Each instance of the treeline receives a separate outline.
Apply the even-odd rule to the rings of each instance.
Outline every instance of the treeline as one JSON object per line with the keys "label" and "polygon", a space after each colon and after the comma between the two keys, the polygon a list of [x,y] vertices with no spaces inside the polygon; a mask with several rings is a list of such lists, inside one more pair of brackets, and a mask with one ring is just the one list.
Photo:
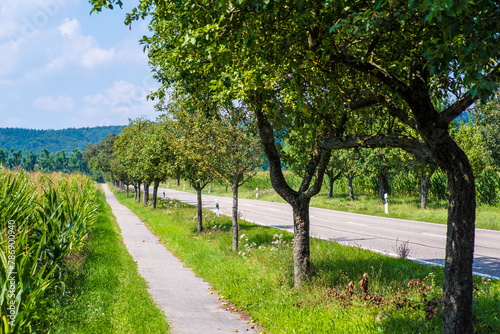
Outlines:
{"label": "treeline", "polygon": [[44,173],[59,172],[70,173],[77,172],[85,174],[89,174],[90,170],[89,170],[87,162],[84,160],[82,152],[78,148],[74,148],[71,152],[68,152],[64,149],[56,153],[52,153],[47,149],[42,149],[40,154],[33,153],[32,151],[27,152],[26,149],[22,150],[21,149],[15,150],[0,149],[0,165],[12,170],[25,170],[30,172],[39,171]]}
{"label": "treeline", "polygon": [[7,149],[22,150],[31,151],[36,154],[41,154],[44,148],[53,154],[62,150],[70,151],[76,148],[82,150],[86,148],[86,143],[96,143],[100,141],[107,135],[111,133],[120,133],[122,126],[102,126],[100,127],[72,128],[57,130],[42,130],[18,128],[0,128],[0,148]]}

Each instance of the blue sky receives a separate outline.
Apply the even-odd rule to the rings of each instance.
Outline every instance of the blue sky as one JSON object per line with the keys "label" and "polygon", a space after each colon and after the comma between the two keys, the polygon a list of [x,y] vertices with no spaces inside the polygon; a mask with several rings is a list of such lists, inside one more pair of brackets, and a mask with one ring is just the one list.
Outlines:
{"label": "blue sky", "polygon": [[[123,22],[126,14],[131,8],[108,10],[90,15],[91,5],[85,0],[0,0],[0,127],[17,127],[39,129],[58,129],[62,128],[128,124],[128,119],[143,116],[155,118],[154,102],[146,100],[147,93],[159,86],[152,77],[149,69],[147,56],[139,42],[143,35],[148,35],[147,22],[135,22],[130,29]],[[136,1],[124,1],[132,5]]]}

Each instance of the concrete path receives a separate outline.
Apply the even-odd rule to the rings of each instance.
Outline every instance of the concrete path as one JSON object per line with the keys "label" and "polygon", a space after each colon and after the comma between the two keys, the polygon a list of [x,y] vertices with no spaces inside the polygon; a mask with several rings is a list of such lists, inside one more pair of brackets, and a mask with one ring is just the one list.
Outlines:
{"label": "concrete path", "polygon": [[187,268],[161,244],[159,238],[154,235],[135,214],[119,202],[109,189],[107,185],[103,185],[107,201],[110,205],[120,227],[123,240],[128,250],[138,265],[138,270],[148,283],[150,293],[157,304],[165,313],[172,328],[170,333],[179,334],[200,334],[233,333],[237,332],[256,333],[246,322],[241,314],[227,311],[218,298],[216,294],[210,294],[211,288],[207,283],[195,276],[193,272]]}

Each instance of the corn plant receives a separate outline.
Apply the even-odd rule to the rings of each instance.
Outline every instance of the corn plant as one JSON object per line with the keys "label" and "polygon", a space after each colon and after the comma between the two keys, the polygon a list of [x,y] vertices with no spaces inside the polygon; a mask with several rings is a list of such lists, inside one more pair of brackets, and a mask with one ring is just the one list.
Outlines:
{"label": "corn plant", "polygon": [[97,217],[96,190],[91,181],[83,177],[70,177],[59,174],[53,178],[37,175],[32,175],[2,171],[0,175],[0,210],[2,214],[0,237],[0,308],[1,312],[0,333],[30,333],[37,330],[32,327],[35,320],[41,316],[51,301],[45,298],[45,292],[59,284],[64,289],[64,283],[61,279],[61,267],[63,259],[71,250],[82,247],[84,236]]}

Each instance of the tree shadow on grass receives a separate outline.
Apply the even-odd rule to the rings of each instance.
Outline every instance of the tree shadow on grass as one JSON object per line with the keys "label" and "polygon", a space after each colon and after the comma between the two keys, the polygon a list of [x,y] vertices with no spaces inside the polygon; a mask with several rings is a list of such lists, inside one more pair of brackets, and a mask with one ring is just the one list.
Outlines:
{"label": "tree shadow on grass", "polygon": [[[432,285],[442,281],[442,268],[424,266],[408,260],[393,258],[370,253],[364,250],[357,250],[354,246],[353,249],[336,255],[342,251],[332,253],[318,258],[313,257],[313,263],[314,273],[312,281],[318,281],[330,289],[330,298],[344,307],[351,306],[358,308],[366,308],[366,313],[378,312],[377,321],[383,332],[392,333],[432,333],[440,330],[442,324],[438,318],[441,312],[440,303],[433,300],[432,308],[426,309],[431,302],[432,297],[428,297],[424,302],[415,289],[420,288],[430,296],[432,290],[429,284],[429,273],[434,270]],[[416,288],[410,282],[419,282]],[[364,280],[365,285],[361,286]]]}

